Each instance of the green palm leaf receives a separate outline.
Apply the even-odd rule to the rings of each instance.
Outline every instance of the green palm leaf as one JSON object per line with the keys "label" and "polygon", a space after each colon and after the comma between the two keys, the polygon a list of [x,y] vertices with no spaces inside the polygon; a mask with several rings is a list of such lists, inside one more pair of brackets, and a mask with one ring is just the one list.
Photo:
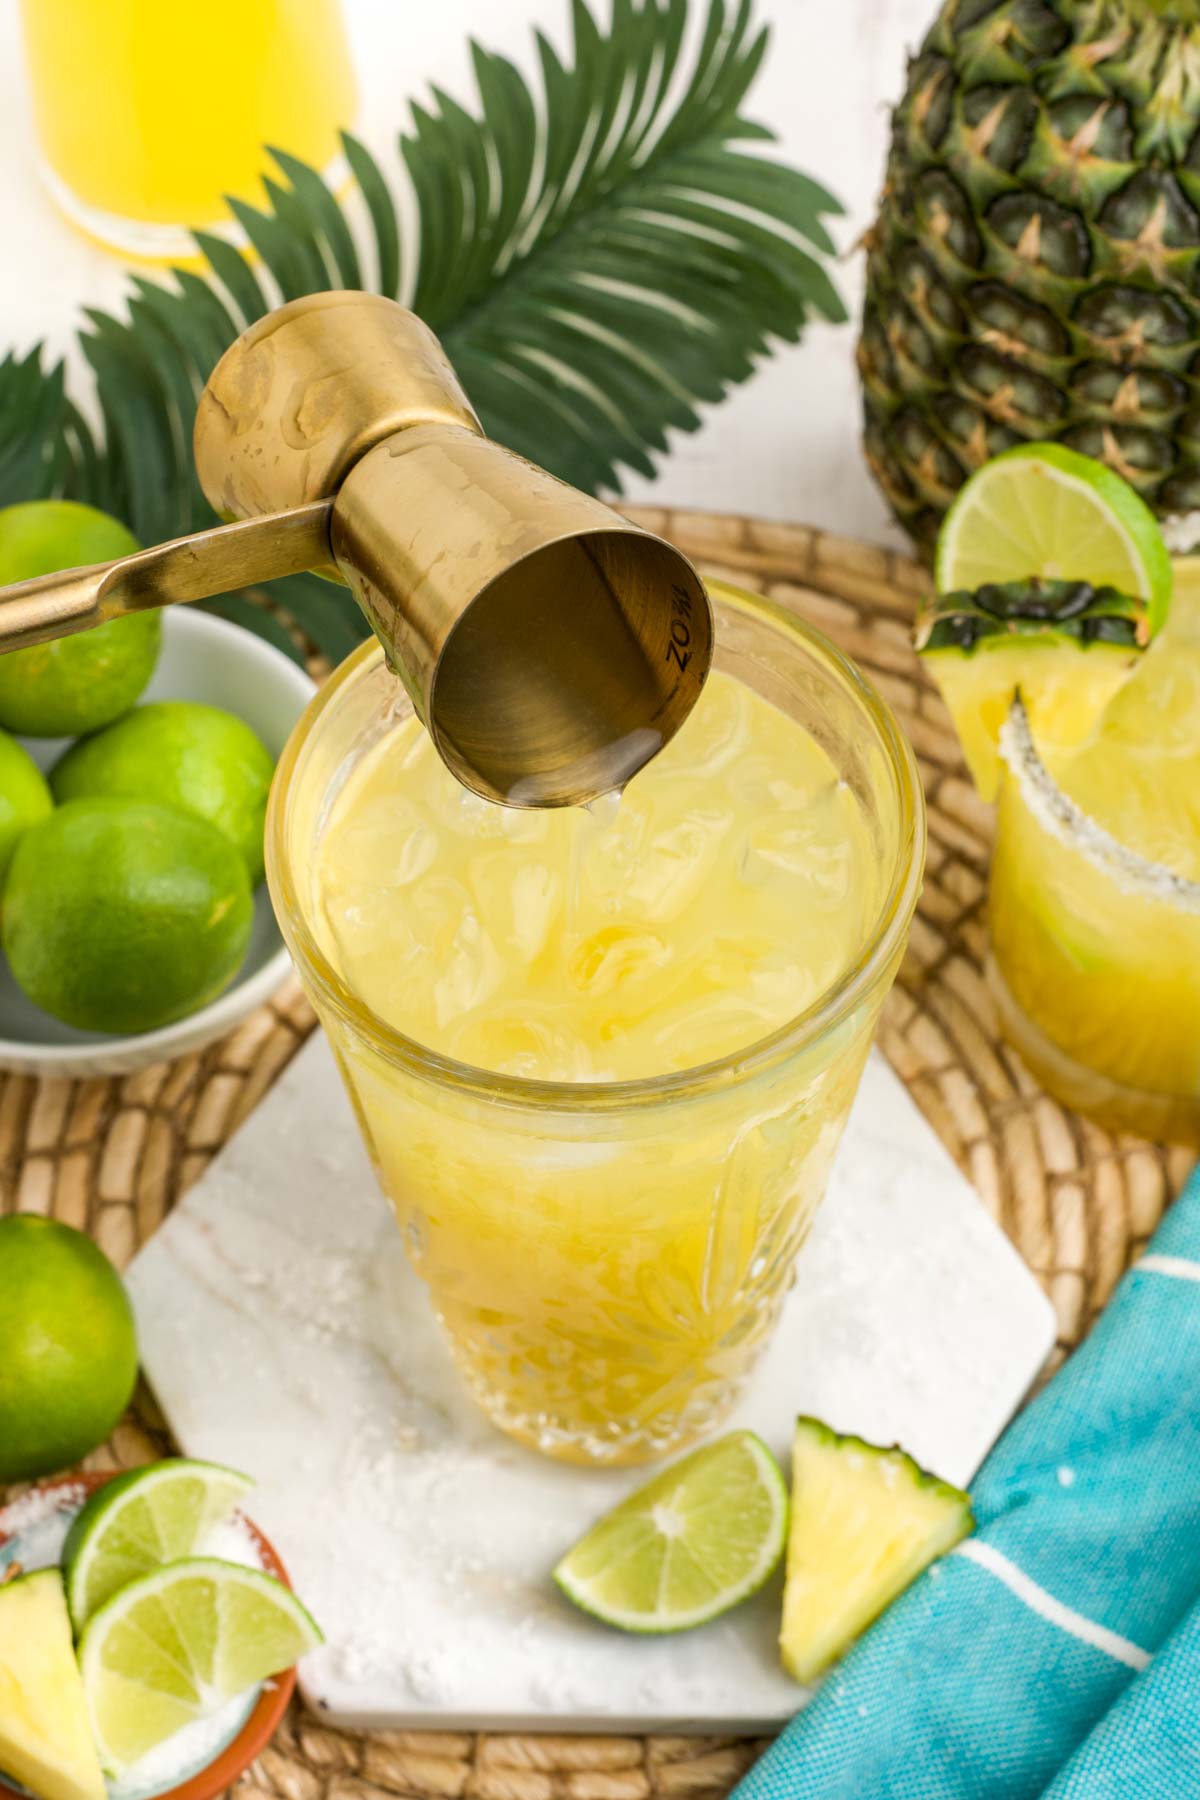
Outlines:
{"label": "green palm leaf", "polygon": [[[808,177],[749,148],[771,135],[740,115],[767,44],[748,0],[709,0],[695,50],[685,49],[689,0],[612,0],[608,28],[601,28],[583,0],[572,0],[573,52],[567,63],[539,32],[539,91],[504,57],[472,44],[477,114],[435,89],[399,140],[399,180],[410,186],[417,225],[408,230],[380,166],[355,139],[343,139],[357,193],[343,205],[313,169],[278,150],[262,207],[230,203],[259,259],[254,266],[222,239],[198,233],[205,273],[176,270],[165,283],[136,279],[123,318],[92,311],[80,342],[94,377],[95,430],[68,396],[61,367],[45,368],[39,352],[0,363],[0,503],[60,493],[117,511],[148,544],[212,522],[190,463],[190,437],[197,396],[217,358],[245,325],[281,300],[333,287],[372,287],[410,304],[439,333],[490,435],[584,489],[620,492],[623,470],[651,473],[671,430],[695,430],[699,411],[747,377],[774,340],[795,341],[814,313],[837,322],[846,314],[824,264],[834,248],[822,221],[840,206]],[[367,629],[345,592],[310,576],[271,587],[270,599],[329,657],[339,659]],[[240,596],[213,605],[280,642],[292,642],[278,618]]]}

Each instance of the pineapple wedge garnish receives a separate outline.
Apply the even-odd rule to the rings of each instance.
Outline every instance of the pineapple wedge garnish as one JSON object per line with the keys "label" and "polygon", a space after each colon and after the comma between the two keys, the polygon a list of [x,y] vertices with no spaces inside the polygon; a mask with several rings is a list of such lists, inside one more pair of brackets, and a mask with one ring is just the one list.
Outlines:
{"label": "pineapple wedge garnish", "polygon": [[62,1578],[57,1568],[25,1576],[0,1587],[0,1771],[20,1782],[41,1800],[106,1800],[106,1787],[89,1724],[84,1688],[76,1659]]}
{"label": "pineapple wedge garnish", "polygon": [[841,1436],[816,1419],[801,1416],[795,1423],[790,1527],[780,1647],[784,1667],[798,1682],[807,1683],[819,1676],[924,1569],[975,1529],[968,1495],[927,1473],[899,1447],[882,1448],[855,1437]]}
{"label": "pineapple wedge garnish", "polygon": [[937,596],[922,604],[916,623],[915,645],[947,704],[975,785],[984,801],[995,799],[1000,773],[998,739],[1015,694],[1020,691],[1037,743],[1055,748],[1073,748],[1089,734],[1108,701],[1132,672],[1149,640],[1146,602],[1108,587],[1095,587],[1085,581],[1032,579],[982,586],[978,590]]}

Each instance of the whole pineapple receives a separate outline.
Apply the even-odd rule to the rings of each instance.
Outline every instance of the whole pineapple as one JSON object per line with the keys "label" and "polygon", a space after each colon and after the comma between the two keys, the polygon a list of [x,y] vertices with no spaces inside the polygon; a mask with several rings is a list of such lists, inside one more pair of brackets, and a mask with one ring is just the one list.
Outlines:
{"label": "whole pineapple", "polygon": [[[948,0],[910,68],[906,94],[896,110],[881,211],[869,239],[868,280],[859,362],[864,389],[866,454],[894,512],[925,549],[960,484],[986,458],[1023,439],[1056,439],[1105,461],[1127,478],[1162,517],[1200,510],[1200,0]],[[1190,523],[1183,520],[1174,530],[1179,549]]]}

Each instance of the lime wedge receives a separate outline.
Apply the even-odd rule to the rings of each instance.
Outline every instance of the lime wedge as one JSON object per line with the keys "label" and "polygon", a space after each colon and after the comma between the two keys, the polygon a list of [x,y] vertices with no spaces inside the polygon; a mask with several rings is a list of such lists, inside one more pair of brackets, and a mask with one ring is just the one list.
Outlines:
{"label": "lime wedge", "polygon": [[163,1461],[124,1475],[96,1491],[76,1518],[64,1546],[63,1567],[69,1608],[77,1636],[95,1612],[123,1586],[154,1569],[194,1554],[214,1527],[224,1522],[252,1487],[251,1478],[222,1466],[180,1458]]}
{"label": "lime wedge", "polygon": [[240,1694],[288,1668],[323,1641],[318,1627],[290,1590],[266,1574],[214,1559],[192,1558],[171,1564],[127,1585],[92,1617],[79,1644],[79,1658],[94,1736],[106,1773],[118,1775],[178,1730],[214,1712]]}
{"label": "lime wedge", "polygon": [[943,524],[936,549],[936,583],[941,593],[978,589],[986,584],[1022,581],[1032,576],[1087,582],[1097,588],[1108,587],[1146,601],[1150,636],[1163,624],[1171,600],[1172,566],[1159,526],[1148,506],[1128,483],[1102,463],[1052,442],[1017,446],[986,463],[966,482]]}
{"label": "lime wedge", "polygon": [[699,1450],[655,1478],[598,1522],[559,1563],[553,1576],[565,1595],[583,1610],[619,1629],[642,1633],[665,1633],[686,1630],[715,1618],[757,1591],[776,1568],[784,1549],[788,1509],[785,1482],[776,1460],[757,1436],[743,1430]]}

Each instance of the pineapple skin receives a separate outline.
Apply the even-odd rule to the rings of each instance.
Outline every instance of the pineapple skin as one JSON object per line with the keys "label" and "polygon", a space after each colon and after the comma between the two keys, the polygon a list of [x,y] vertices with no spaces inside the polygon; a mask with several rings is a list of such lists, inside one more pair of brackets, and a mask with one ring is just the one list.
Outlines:
{"label": "pineapple skin", "polygon": [[1199,0],[947,0],[909,68],[906,91],[895,112],[881,208],[868,238],[867,284],[858,360],[864,396],[864,453],[895,516],[926,553],[959,487],[985,460],[1021,441],[1055,439],[1111,465],[1161,517],[1200,509],[1200,44]]}

